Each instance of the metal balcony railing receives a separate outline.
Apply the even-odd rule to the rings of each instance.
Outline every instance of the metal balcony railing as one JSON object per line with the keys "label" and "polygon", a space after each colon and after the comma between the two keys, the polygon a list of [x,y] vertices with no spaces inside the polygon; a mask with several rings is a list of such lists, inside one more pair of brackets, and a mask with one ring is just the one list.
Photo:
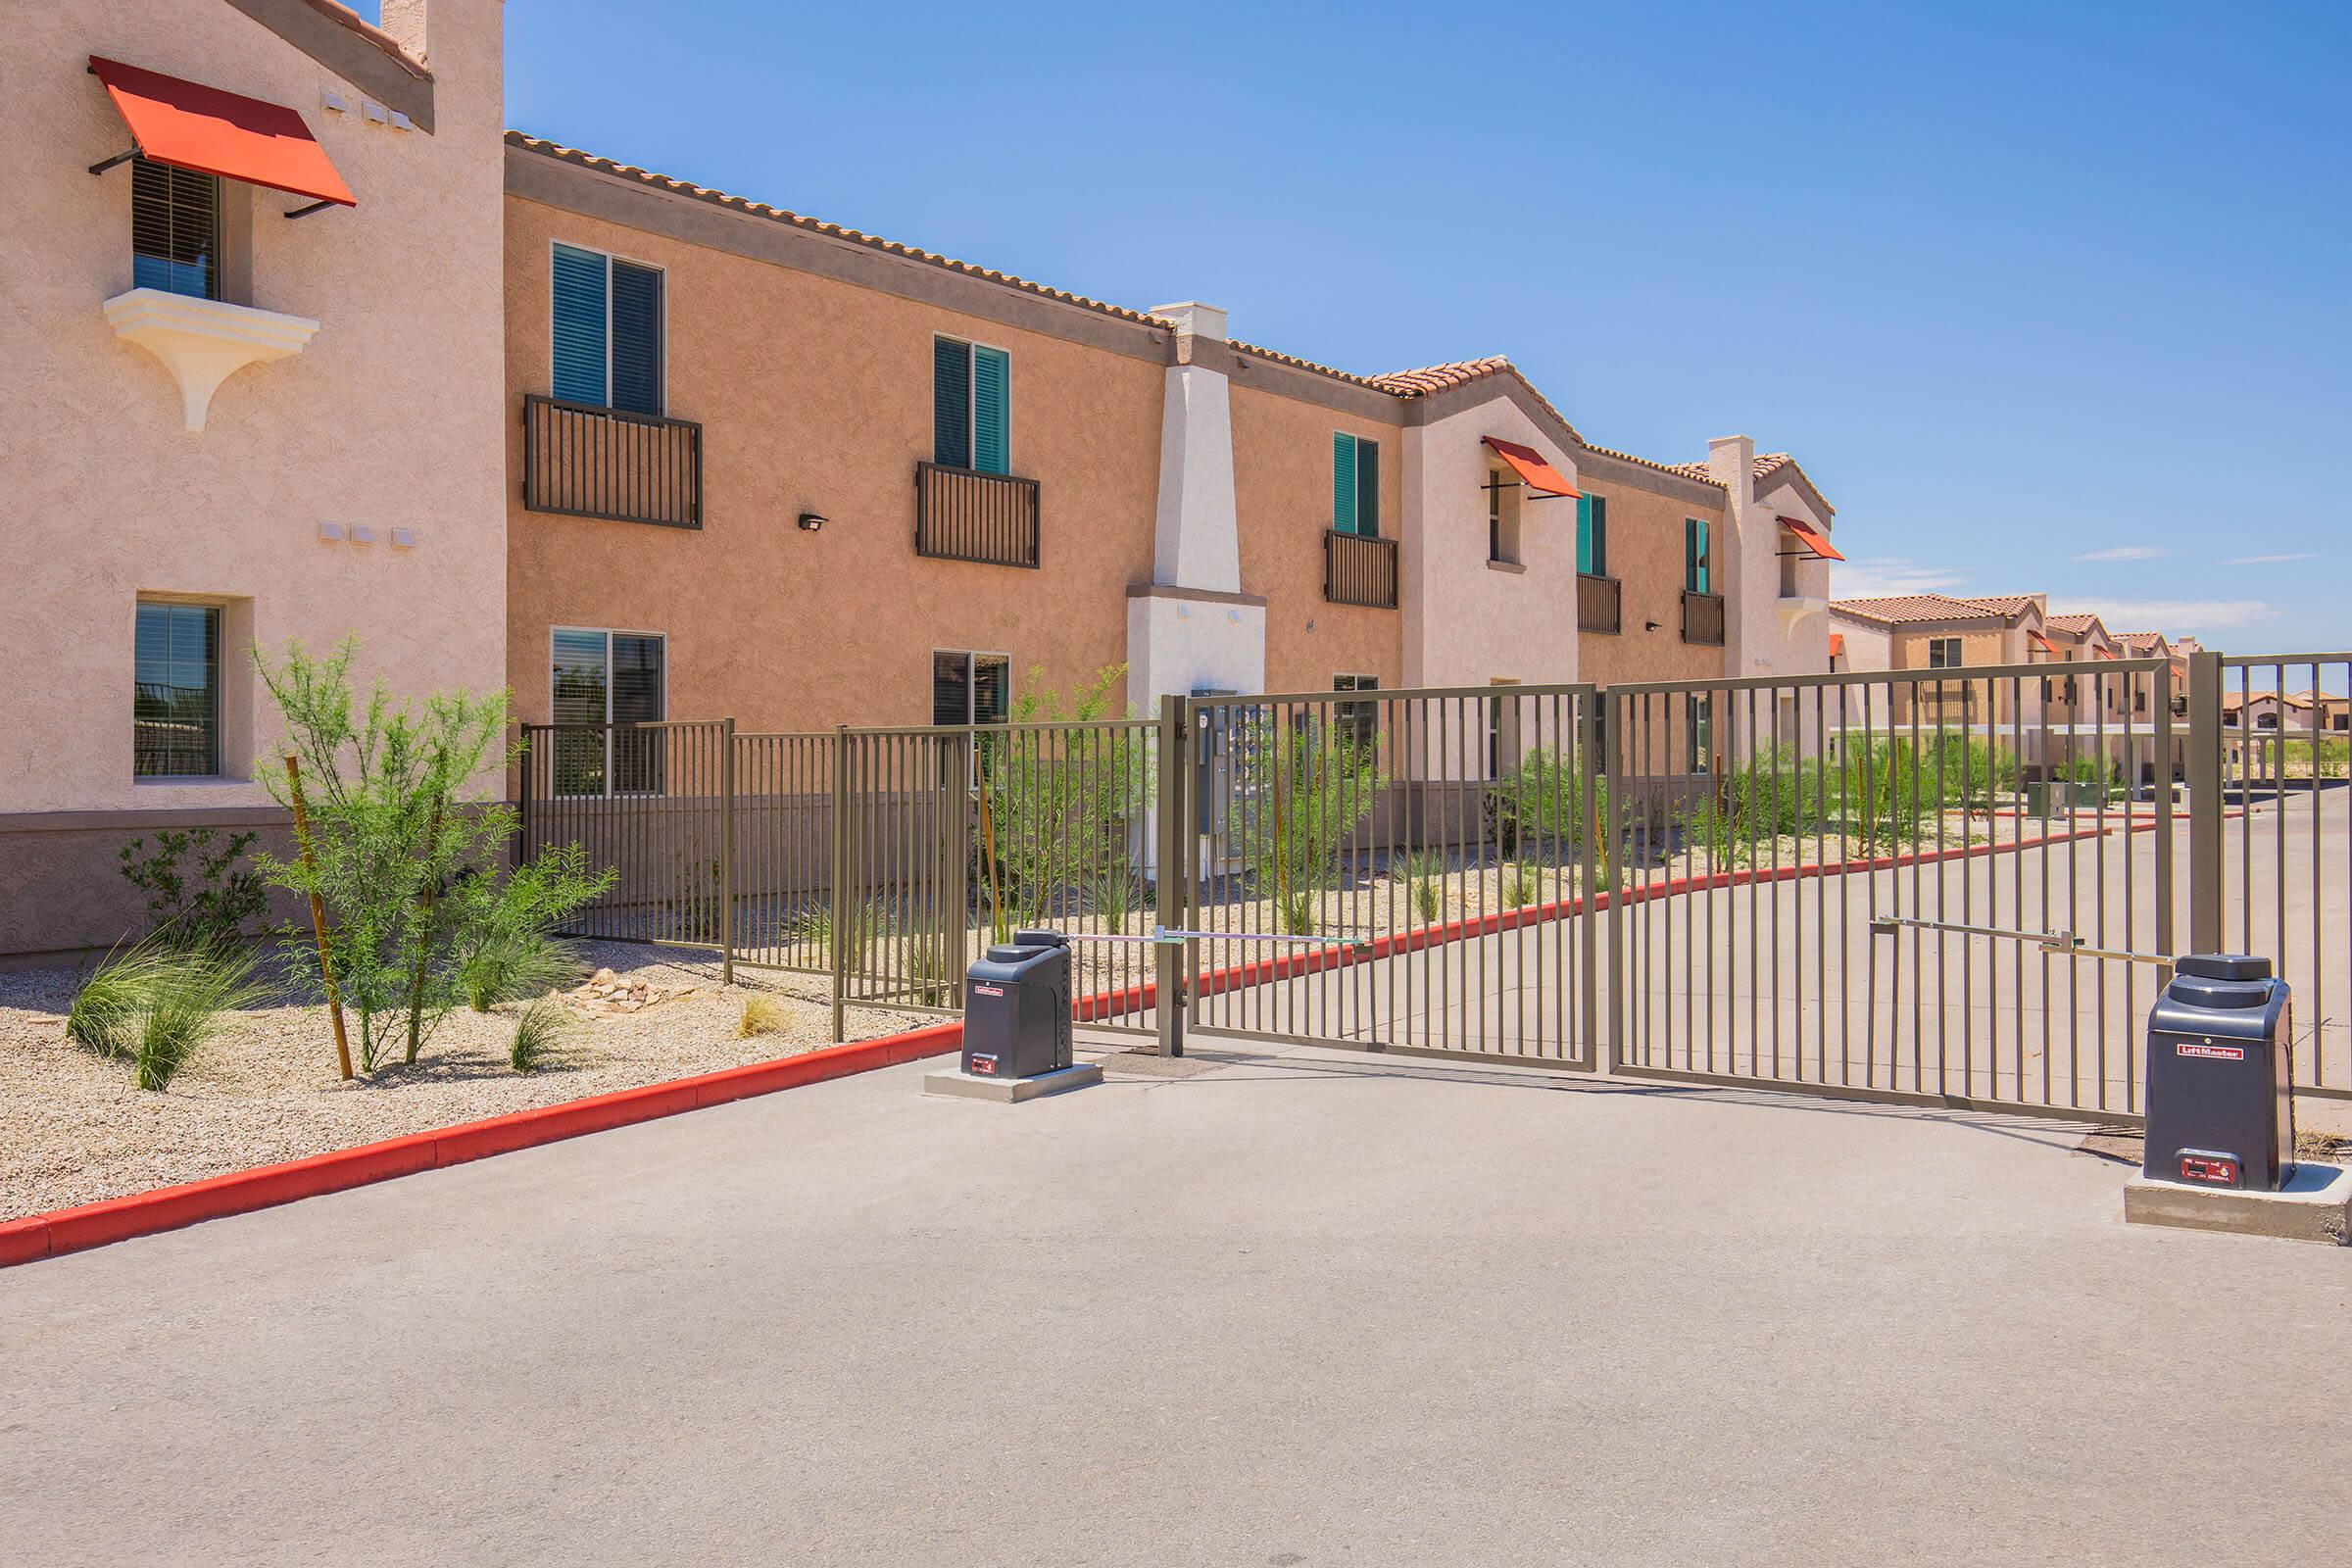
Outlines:
{"label": "metal balcony railing", "polygon": [[1617,578],[1579,573],[1577,593],[1579,629],[1586,632],[1616,633],[1621,630],[1621,610],[1622,586]]}
{"label": "metal balcony railing", "polygon": [[535,512],[687,528],[703,526],[702,431],[700,423],[526,394],[524,401],[523,495],[525,508]]}
{"label": "metal balcony railing", "polygon": [[915,551],[922,557],[1035,568],[1040,563],[1040,486],[1037,480],[920,462],[915,466],[916,511]]}
{"label": "metal balcony railing", "polygon": [[1687,644],[1720,646],[1725,643],[1725,601],[1721,595],[1686,590],[1682,593],[1682,638]]}
{"label": "metal balcony railing", "polygon": [[1326,529],[1324,536],[1325,568],[1324,597],[1330,603],[1381,609],[1396,609],[1398,601],[1398,554],[1397,541]]}

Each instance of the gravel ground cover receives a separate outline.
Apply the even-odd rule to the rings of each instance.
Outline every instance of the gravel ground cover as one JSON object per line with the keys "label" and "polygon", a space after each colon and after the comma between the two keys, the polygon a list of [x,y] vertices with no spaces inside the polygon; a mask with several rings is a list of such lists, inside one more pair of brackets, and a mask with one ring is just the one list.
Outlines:
{"label": "gravel ground cover", "polygon": [[[721,987],[716,956],[684,950],[592,943],[580,946],[588,966],[677,995],[631,1012],[585,1018],[581,1004],[552,1062],[537,1073],[516,1073],[506,1060],[518,1007],[452,1012],[414,1066],[390,1065],[346,1084],[337,1078],[326,1012],[318,1005],[269,1005],[239,1012],[164,1092],[133,1088],[124,1063],[98,1058],[65,1038],[63,1018],[86,969],[50,968],[0,974],[0,1219],[13,1218],[487,1117],[794,1054],[834,1043],[823,991],[803,978],[738,968],[736,985]],[[926,1020],[905,1013],[852,1007],[846,1017],[849,1040],[868,1039],[917,1026]],[[735,1036],[748,1000],[765,998],[770,1028],[746,1040]]]}

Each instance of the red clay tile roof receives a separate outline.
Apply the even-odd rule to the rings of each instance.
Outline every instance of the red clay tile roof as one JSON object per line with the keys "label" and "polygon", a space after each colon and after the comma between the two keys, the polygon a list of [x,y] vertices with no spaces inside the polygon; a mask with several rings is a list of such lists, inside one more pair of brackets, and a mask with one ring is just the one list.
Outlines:
{"label": "red clay tile roof", "polygon": [[2035,606],[2035,601],[2029,595],[1994,595],[1990,596],[1969,596],[1970,602],[1994,610],[2003,614],[2015,614],[2030,607]]}
{"label": "red clay tile roof", "polygon": [[2049,627],[2078,635],[2086,634],[2097,621],[2098,617],[2090,613],[2072,613],[2059,615],[2048,615],[2045,622]]}
{"label": "red clay tile roof", "polygon": [[620,163],[510,129],[506,134],[507,144],[537,154],[692,197],[810,231],[824,234],[1132,321],[1172,328],[1172,321],[926,251]]}
{"label": "red clay tile roof", "polygon": [[[1751,460],[1751,477],[1758,481],[1794,460],[1789,453],[1756,454]],[[1703,479],[1710,479],[1709,466],[1704,462],[1667,466],[1669,470]]]}
{"label": "red clay tile roof", "polygon": [[1366,378],[1371,384],[1399,397],[1421,396],[1478,380],[1512,368],[1505,357],[1494,356],[1472,361],[1455,362],[1430,367],[1381,373]]}
{"label": "red clay tile roof", "polygon": [[1832,610],[1857,617],[1887,623],[1993,618],[2005,618],[2018,612],[1999,602],[1961,598],[1932,593],[1834,601]]}
{"label": "red clay tile roof", "polygon": [[1592,445],[1591,450],[1659,471],[1692,479],[1719,489],[1725,488],[1702,466],[1681,465],[1669,465],[1614,449]]}
{"label": "red clay tile roof", "polygon": [[310,8],[353,31],[387,54],[412,74],[420,78],[429,78],[431,74],[425,64],[413,58],[387,33],[361,18],[348,7],[331,0],[305,0]]}

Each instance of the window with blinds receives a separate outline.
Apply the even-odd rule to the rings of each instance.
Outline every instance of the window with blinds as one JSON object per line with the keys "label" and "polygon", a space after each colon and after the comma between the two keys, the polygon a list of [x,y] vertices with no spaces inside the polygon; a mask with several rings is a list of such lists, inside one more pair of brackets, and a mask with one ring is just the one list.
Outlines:
{"label": "window with blinds", "polygon": [[137,605],[134,637],[134,777],[211,777],[220,774],[220,611],[213,607],[142,602]]}
{"label": "window with blinds", "polygon": [[942,466],[1001,475],[1009,473],[1009,356],[1004,350],[946,337],[934,337],[934,462]]}
{"label": "window with blinds", "polygon": [[137,158],[131,163],[133,285],[211,300],[221,299],[220,178]]}
{"label": "window with blinds", "polygon": [[662,793],[663,781],[663,732],[629,727],[662,723],[664,717],[665,645],[662,635],[561,627],[552,632],[551,719],[557,727],[552,774],[556,794],[568,797]]}
{"label": "window with blinds", "polygon": [[1333,433],[1333,530],[1364,537],[1379,537],[1379,443],[1344,432]]}
{"label": "window with blinds", "polygon": [[570,245],[555,244],[551,256],[552,391],[561,400],[654,416],[664,413],[664,339],[663,273],[659,270]]}
{"label": "window with blinds", "polygon": [[932,655],[932,723],[936,725],[1002,724],[1009,719],[1009,660],[1007,656],[957,651],[938,651]]}

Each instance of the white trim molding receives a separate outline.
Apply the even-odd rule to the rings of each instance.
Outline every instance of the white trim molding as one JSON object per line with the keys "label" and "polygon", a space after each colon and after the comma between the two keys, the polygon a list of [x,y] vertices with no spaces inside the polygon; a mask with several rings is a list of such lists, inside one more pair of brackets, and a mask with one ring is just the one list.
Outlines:
{"label": "white trim molding", "polygon": [[147,349],[172,372],[182,397],[186,429],[203,430],[214,392],[230,375],[248,366],[300,354],[319,325],[318,320],[139,286],[106,301],[103,313],[119,337]]}

